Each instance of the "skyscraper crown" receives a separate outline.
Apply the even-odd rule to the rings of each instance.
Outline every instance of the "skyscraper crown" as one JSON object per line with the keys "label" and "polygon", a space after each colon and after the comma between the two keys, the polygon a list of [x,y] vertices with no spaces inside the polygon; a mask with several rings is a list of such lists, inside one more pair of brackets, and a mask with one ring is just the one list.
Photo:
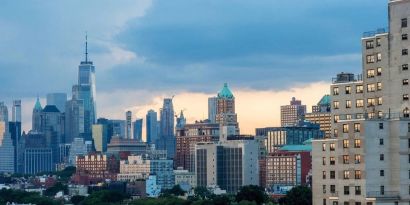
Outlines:
{"label": "skyscraper crown", "polygon": [[222,89],[218,94],[218,97],[221,98],[232,98],[234,97],[232,93],[228,87],[228,84],[226,83],[224,83],[224,87]]}

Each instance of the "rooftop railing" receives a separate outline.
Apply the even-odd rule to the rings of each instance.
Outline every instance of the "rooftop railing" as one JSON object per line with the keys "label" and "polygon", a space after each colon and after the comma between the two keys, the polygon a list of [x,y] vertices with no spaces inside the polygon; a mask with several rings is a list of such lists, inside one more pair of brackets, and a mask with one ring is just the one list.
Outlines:
{"label": "rooftop railing", "polygon": [[387,28],[380,28],[378,29],[377,29],[373,31],[368,31],[363,33],[362,37],[365,38],[376,36],[376,35],[381,34],[387,33],[390,30]]}

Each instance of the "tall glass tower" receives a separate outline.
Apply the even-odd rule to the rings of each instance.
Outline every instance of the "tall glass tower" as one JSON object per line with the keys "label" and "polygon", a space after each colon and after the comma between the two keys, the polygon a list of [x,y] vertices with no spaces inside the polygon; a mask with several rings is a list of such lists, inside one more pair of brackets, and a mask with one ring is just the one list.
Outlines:
{"label": "tall glass tower", "polygon": [[174,127],[174,118],[175,116],[173,106],[172,98],[165,98],[164,100],[162,109],[160,111],[160,138],[159,138],[157,143],[156,144],[158,148],[158,149],[167,151],[167,155],[169,158],[173,158],[175,153],[176,139],[175,140]]}

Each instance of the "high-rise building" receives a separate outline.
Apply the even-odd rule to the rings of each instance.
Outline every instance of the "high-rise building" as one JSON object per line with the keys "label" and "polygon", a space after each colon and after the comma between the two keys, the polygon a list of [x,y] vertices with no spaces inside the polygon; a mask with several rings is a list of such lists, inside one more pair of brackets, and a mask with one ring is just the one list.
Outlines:
{"label": "high-rise building", "polygon": [[21,158],[21,164],[17,165],[19,173],[30,174],[36,174],[42,172],[49,172],[53,171],[55,167],[55,163],[53,161],[53,149],[49,145],[48,139],[45,134],[38,132],[32,132],[32,131],[27,134],[23,134],[22,139],[20,144],[20,148],[21,152],[19,158]]}
{"label": "high-rise building", "polygon": [[41,117],[40,115],[42,111],[42,107],[38,96],[37,99],[33,109],[32,116],[32,130],[35,131],[40,131],[41,121]]}
{"label": "high-rise building", "polygon": [[282,127],[287,126],[293,126],[297,125],[299,121],[303,119],[303,117],[306,112],[306,105],[302,105],[302,102],[294,97],[292,97],[292,100],[291,100],[289,105],[285,105],[281,106],[281,125]]}
{"label": "high-rise building", "polygon": [[92,135],[94,143],[95,150],[98,152],[106,152],[107,150],[107,146],[109,142],[109,138],[108,133],[109,135],[109,129],[107,124],[99,124],[99,123],[92,126]]}
{"label": "high-rise building", "polygon": [[222,90],[218,93],[217,97],[216,118],[216,123],[218,123],[224,126],[226,126],[235,127],[237,135],[239,132],[239,126],[237,120],[237,115],[235,111],[235,98],[234,96],[229,88],[227,83],[224,83]]}
{"label": "high-rise building", "polygon": [[73,181],[78,184],[88,185],[91,184],[95,184],[99,183],[104,182],[108,179],[113,181],[117,180],[117,175],[119,172],[119,160],[115,157],[104,154],[98,153],[90,153],[92,154],[80,155],[76,156],[76,167],[77,167],[75,175],[73,177]]}
{"label": "high-rise building", "polygon": [[72,166],[76,166],[76,156],[81,155],[85,155],[89,152],[87,152],[87,147],[86,143],[83,138],[74,138],[73,142],[72,142],[70,147],[69,158],[68,163]]}
{"label": "high-rise building", "polygon": [[12,122],[21,122],[21,115],[22,117],[21,110],[21,100],[15,100],[13,101],[12,114]]}
{"label": "high-rise building", "polygon": [[110,123],[112,127],[112,136],[117,136],[122,138],[126,138],[126,120],[109,120]]}
{"label": "high-rise building", "polygon": [[143,119],[141,118],[137,119],[133,122],[133,133],[134,139],[140,142],[142,142],[142,133]]}
{"label": "high-rise building", "polygon": [[225,140],[227,133],[223,133],[228,129],[224,129],[220,137],[221,141],[217,143],[207,142],[195,144],[195,163],[196,167],[195,170],[197,178],[197,186],[207,187],[217,185],[223,190],[225,190],[229,193],[236,193],[242,186],[249,185],[259,185],[259,167],[258,163],[259,143],[255,140],[251,138],[239,140]]}
{"label": "high-rise building", "polygon": [[157,141],[156,145],[159,149],[163,150],[167,150],[167,154],[169,158],[173,158],[175,153],[175,146],[176,140],[175,142],[174,127],[174,114],[173,103],[171,98],[165,98],[164,100],[162,109],[160,111],[160,137]]}
{"label": "high-rise building", "polygon": [[331,123],[332,125],[331,118],[331,100],[330,95],[324,95],[321,99],[317,104],[317,105],[312,106],[312,112],[310,113],[306,113],[304,117],[304,119],[310,122],[320,125],[320,129],[324,132],[325,132],[325,137],[328,138],[331,136]]}
{"label": "high-rise building", "polygon": [[65,111],[65,143],[72,143],[75,137],[76,138],[83,137],[84,129],[84,109],[83,100],[79,100],[74,94],[71,100],[67,101]]}
{"label": "high-rise building", "polygon": [[40,128],[39,132],[44,134],[46,136],[48,148],[51,148],[53,152],[53,161],[55,164],[59,163],[60,156],[59,155],[60,151],[59,150],[59,145],[64,142],[62,141],[65,139],[64,132],[65,121],[64,120],[64,116],[58,109],[55,105],[46,105],[42,111],[41,110],[40,117],[41,119]]}
{"label": "high-rise building", "polygon": [[217,106],[217,97],[209,97],[208,100],[208,119],[211,123],[215,123],[216,122]]}
{"label": "high-rise building", "polygon": [[126,134],[125,138],[128,139],[133,139],[132,130],[132,113],[131,111],[127,111],[126,114]]}
{"label": "high-rise building", "polygon": [[13,101],[12,114],[12,121],[10,121],[8,125],[9,127],[9,131],[13,144],[13,145],[15,148],[14,154],[15,164],[15,170],[17,173],[17,162],[19,161],[18,156],[20,156],[16,153],[20,152],[18,144],[19,144],[21,137],[21,127],[22,123],[21,118],[22,120],[21,113],[21,100],[15,100]]}
{"label": "high-rise building", "polygon": [[61,113],[65,113],[65,106],[67,99],[67,94],[65,93],[51,93],[47,94],[47,105],[55,105]]}
{"label": "high-rise building", "polygon": [[14,152],[14,148],[11,137],[9,132],[8,115],[8,111],[7,106],[3,103],[5,102],[0,102],[0,172],[7,173],[14,173],[15,167]]}
{"label": "high-rise building", "polygon": [[155,144],[157,139],[158,139],[158,128],[157,113],[153,110],[149,110],[146,116],[146,142],[149,144]]}
{"label": "high-rise building", "polygon": [[408,21],[410,14],[410,0],[390,0],[388,4],[388,28],[364,33],[362,40],[362,74],[356,77],[352,74],[344,73],[338,74],[331,84],[332,116],[332,134],[330,139],[313,141],[313,150],[312,154],[313,164],[312,178],[313,204],[342,204],[342,203],[374,205],[379,204],[408,204],[410,197],[409,158],[409,142],[410,110],[408,81],[410,77],[409,66]]}

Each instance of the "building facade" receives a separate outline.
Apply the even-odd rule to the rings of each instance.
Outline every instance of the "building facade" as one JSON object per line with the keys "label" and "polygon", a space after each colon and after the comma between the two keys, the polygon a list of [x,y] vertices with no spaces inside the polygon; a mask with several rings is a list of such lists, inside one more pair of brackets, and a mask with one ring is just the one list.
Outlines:
{"label": "building facade", "polygon": [[12,140],[9,132],[8,115],[8,111],[7,106],[3,103],[5,102],[0,102],[0,172],[7,173],[14,173],[15,166],[14,153],[14,148]]}
{"label": "building facade", "polygon": [[134,136],[133,138],[140,142],[143,142],[142,137],[142,133],[143,119],[139,118],[140,119],[136,119],[133,123],[133,136]]}
{"label": "building facade", "polygon": [[300,120],[302,120],[303,117],[306,112],[306,105],[302,105],[302,102],[294,97],[293,96],[291,101],[289,105],[285,105],[281,106],[281,125],[282,127],[289,126],[294,126],[298,124]]}
{"label": "building facade", "polygon": [[117,180],[117,175],[119,172],[119,162],[116,157],[112,156],[108,156],[104,154],[98,153],[93,153],[85,155],[76,155],[76,167],[77,167],[75,175],[73,177],[73,181],[78,184],[85,184],[83,185],[94,184],[107,181],[108,179],[113,181]]}
{"label": "building facade", "polygon": [[149,144],[155,144],[157,139],[158,139],[158,126],[157,113],[153,110],[149,110],[146,115],[146,142]]}
{"label": "building facade", "polygon": [[50,93],[48,94],[47,95],[47,105],[52,105],[56,106],[61,113],[65,113],[65,105],[67,101],[67,94],[65,93]]}
{"label": "building facade", "polygon": [[329,138],[331,135],[331,123],[332,125],[331,118],[331,100],[330,95],[326,95],[322,97],[322,98],[316,105],[312,106],[312,112],[310,113],[306,113],[304,117],[304,119],[310,122],[321,125],[320,126],[320,130],[322,130],[325,134],[325,138]]}

